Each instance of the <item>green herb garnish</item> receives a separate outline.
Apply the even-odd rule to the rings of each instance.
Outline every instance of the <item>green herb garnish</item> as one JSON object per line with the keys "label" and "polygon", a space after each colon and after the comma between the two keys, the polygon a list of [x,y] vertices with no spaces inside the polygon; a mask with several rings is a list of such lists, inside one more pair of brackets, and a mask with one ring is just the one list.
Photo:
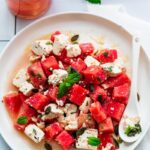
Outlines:
{"label": "green herb garnish", "polygon": [[81,128],[76,132],[76,135],[77,137],[83,134],[86,129],[85,127]]}
{"label": "green herb garnish", "polygon": [[77,83],[80,79],[80,74],[75,70],[71,68],[69,68],[68,71],[68,77],[61,83],[60,83],[57,96],[59,98],[63,97],[69,90],[72,86],[73,84]]}
{"label": "green herb garnish", "polygon": [[79,35],[75,35],[71,37],[71,42],[73,42],[73,43],[77,41],[79,37]]}
{"label": "green herb garnish", "polygon": [[88,137],[88,144],[93,146],[97,146],[100,145],[101,142],[99,138],[93,137]]}
{"label": "green herb garnish", "polygon": [[46,143],[45,142],[44,146],[46,150],[52,150],[52,146],[50,144]]}
{"label": "green herb garnish", "polygon": [[142,131],[141,126],[139,123],[135,124],[134,126],[130,126],[130,125],[126,128],[125,133],[126,135],[130,137],[135,136],[135,135],[140,133]]}
{"label": "green herb garnish", "polygon": [[86,0],[89,2],[95,4],[101,4],[101,0]]}
{"label": "green herb garnish", "polygon": [[105,52],[102,54],[106,57],[108,57],[108,52]]}
{"label": "green herb garnish", "polygon": [[49,41],[45,43],[47,44],[45,45],[51,45],[53,44]]}
{"label": "green herb garnish", "polygon": [[98,98],[98,102],[99,100],[102,104],[102,99],[103,101],[102,96],[103,95],[98,95],[97,100]]}
{"label": "green herb garnish", "polygon": [[51,107],[50,106],[46,108],[45,113],[46,115],[50,113],[51,111]]}
{"label": "green herb garnish", "polygon": [[23,125],[27,124],[28,122],[28,118],[26,116],[22,116],[18,118],[17,123]]}

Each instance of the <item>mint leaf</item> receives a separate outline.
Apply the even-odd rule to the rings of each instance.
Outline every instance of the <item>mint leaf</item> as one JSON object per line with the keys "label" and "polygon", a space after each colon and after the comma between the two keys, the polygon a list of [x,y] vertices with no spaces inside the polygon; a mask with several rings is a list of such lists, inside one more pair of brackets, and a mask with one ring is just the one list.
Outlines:
{"label": "mint leaf", "polygon": [[83,134],[84,132],[87,128],[84,127],[80,128],[78,131],[77,129],[76,135],[77,137]]}
{"label": "mint leaf", "polygon": [[23,125],[27,124],[28,122],[28,118],[26,116],[22,116],[18,118],[17,123]]}
{"label": "mint leaf", "polygon": [[77,83],[80,79],[80,74],[75,70],[70,67],[69,67],[68,71],[69,75],[68,76],[63,82],[63,84],[62,82],[59,86],[57,97],[60,98],[64,96],[69,90],[72,86],[73,84]]}
{"label": "mint leaf", "polygon": [[89,2],[95,4],[101,4],[101,0],[86,0]]}
{"label": "mint leaf", "polygon": [[88,137],[88,144],[93,146],[97,146],[101,144],[101,142],[99,138],[94,137],[90,136],[92,137]]}

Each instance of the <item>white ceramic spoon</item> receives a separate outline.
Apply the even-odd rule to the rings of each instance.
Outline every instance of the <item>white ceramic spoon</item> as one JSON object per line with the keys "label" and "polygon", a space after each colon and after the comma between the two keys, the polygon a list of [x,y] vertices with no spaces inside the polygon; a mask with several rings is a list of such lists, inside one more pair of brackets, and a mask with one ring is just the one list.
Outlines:
{"label": "white ceramic spoon", "polygon": [[[135,37],[134,39],[133,37],[132,50],[132,76],[131,89],[128,103],[123,116],[128,115],[126,116],[130,117],[134,117],[138,116],[140,117],[139,109],[138,105],[137,96],[137,83],[138,67],[139,60],[140,46],[139,39]],[[124,129],[123,125],[124,123],[124,117],[122,117],[122,118],[119,124],[119,134],[121,138],[124,142],[130,143],[135,141],[139,138],[140,134],[136,134],[136,135],[132,137],[128,137],[124,132],[125,132]]]}

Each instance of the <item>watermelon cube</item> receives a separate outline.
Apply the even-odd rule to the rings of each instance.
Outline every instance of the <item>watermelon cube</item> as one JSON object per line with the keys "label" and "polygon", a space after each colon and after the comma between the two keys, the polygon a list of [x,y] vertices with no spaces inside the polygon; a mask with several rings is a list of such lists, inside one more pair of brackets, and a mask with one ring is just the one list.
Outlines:
{"label": "watermelon cube", "polygon": [[97,102],[92,103],[90,109],[91,114],[94,119],[99,123],[100,123],[106,119],[107,117],[107,116],[104,109],[102,107],[100,103],[101,102],[95,101]]}
{"label": "watermelon cube", "polygon": [[83,72],[84,77],[87,82],[92,83],[99,84],[103,82],[107,79],[107,73],[99,66],[89,66],[91,67],[87,67]]}
{"label": "watermelon cube", "polygon": [[114,87],[113,94],[113,98],[117,101],[122,103],[127,104],[130,90],[130,85],[126,83],[126,84],[121,85],[117,87]]}
{"label": "watermelon cube", "polygon": [[79,45],[81,50],[82,54],[87,55],[89,55],[93,53],[94,52],[94,48],[92,43],[83,43]]}
{"label": "watermelon cube", "polygon": [[107,97],[107,93],[104,89],[99,86],[95,86],[94,91],[91,95],[91,97],[94,101],[98,101],[102,103],[104,102],[104,101]]}
{"label": "watermelon cube", "polygon": [[104,89],[113,88],[124,84],[127,83],[130,85],[131,83],[131,81],[128,76],[124,73],[122,73],[122,74],[116,77],[112,77],[108,78],[109,79],[105,81],[102,85]]}
{"label": "watermelon cube", "polygon": [[27,71],[32,84],[34,85],[34,87],[38,88],[41,86],[39,85],[44,85],[47,79],[43,70],[40,62],[35,62],[37,63],[34,63],[29,66]]}
{"label": "watermelon cube", "polygon": [[58,122],[56,122],[51,124],[45,128],[45,136],[47,140],[50,140],[56,137],[62,130],[62,128]]}
{"label": "watermelon cube", "polygon": [[72,68],[78,71],[78,72],[82,72],[82,70],[86,69],[86,65],[82,59],[80,58],[78,58],[77,61],[73,61],[71,64]]}
{"label": "watermelon cube", "polygon": [[109,103],[108,103],[106,107],[107,114],[111,117],[117,121],[121,121],[120,120],[123,114],[125,107],[125,105],[118,102],[113,102],[113,101]]}
{"label": "watermelon cube", "polygon": [[70,95],[70,100],[73,104],[74,103],[78,105],[81,105],[83,102],[85,98],[88,93],[88,90],[87,90],[79,85],[75,84],[74,84],[71,90]]}
{"label": "watermelon cube", "polygon": [[38,110],[42,111],[47,104],[48,106],[49,101],[48,97],[40,93],[37,93],[27,99],[25,102],[32,107],[38,111]]}
{"label": "watermelon cube", "polygon": [[5,105],[8,110],[10,114],[13,118],[17,117],[18,114],[20,110],[22,103],[21,97],[19,96],[22,96],[18,93],[11,93],[9,94],[8,94],[3,97],[3,102],[4,100]]}
{"label": "watermelon cube", "polygon": [[62,131],[56,138],[56,141],[58,141],[58,143],[62,146],[64,150],[68,150],[75,141],[73,137],[66,131]]}
{"label": "watermelon cube", "polygon": [[49,57],[42,61],[41,62],[42,67],[46,75],[48,76],[52,74],[52,70],[54,69],[58,69],[59,67],[58,63],[55,57],[53,56],[49,56]]}
{"label": "watermelon cube", "polygon": [[109,117],[107,118],[102,122],[99,124],[99,132],[102,133],[113,133],[114,131],[113,122],[112,124],[112,119]]}
{"label": "watermelon cube", "polygon": [[110,49],[104,49],[106,50],[102,50],[99,54],[95,56],[96,59],[102,63],[108,63],[116,61],[114,60],[117,59],[117,50],[112,49],[108,50]]}

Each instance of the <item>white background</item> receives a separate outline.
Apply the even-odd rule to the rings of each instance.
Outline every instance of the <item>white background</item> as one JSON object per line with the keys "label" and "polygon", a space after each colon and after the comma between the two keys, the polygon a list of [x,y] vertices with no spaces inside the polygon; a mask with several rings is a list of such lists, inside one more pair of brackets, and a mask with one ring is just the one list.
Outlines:
{"label": "white background", "polygon": [[[6,6],[6,4],[5,0],[0,0],[1,4],[0,2],[0,52],[3,48],[15,34],[17,32],[27,25],[28,24],[32,22],[31,20],[24,20],[16,18],[10,13],[9,12]],[[113,4],[121,4],[126,8],[127,12],[131,15],[142,19],[146,21],[150,21],[150,0],[102,0],[102,5]],[[52,4],[49,10],[45,15],[47,15],[59,12],[70,11],[87,11],[87,7],[86,2],[85,0],[52,0]],[[137,150],[148,150],[150,149],[150,145],[148,146],[150,138],[150,131],[149,131],[143,141],[138,147]],[[6,144],[0,136],[0,150],[10,150],[10,149]],[[145,149],[145,147],[149,147],[149,149]]]}

